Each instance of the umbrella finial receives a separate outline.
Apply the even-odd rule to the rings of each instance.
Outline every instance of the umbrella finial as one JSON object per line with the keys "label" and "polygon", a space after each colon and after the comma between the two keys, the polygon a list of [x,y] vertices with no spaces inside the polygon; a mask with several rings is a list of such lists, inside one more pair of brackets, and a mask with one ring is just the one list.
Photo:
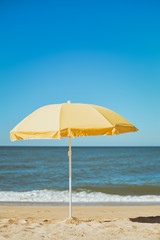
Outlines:
{"label": "umbrella finial", "polygon": [[71,103],[71,101],[69,99],[67,103]]}

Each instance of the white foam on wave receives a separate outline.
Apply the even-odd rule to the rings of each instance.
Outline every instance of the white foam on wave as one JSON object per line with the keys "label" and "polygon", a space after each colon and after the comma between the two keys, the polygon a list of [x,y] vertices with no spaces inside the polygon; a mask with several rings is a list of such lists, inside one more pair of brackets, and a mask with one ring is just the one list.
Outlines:
{"label": "white foam on wave", "polygon": [[[68,191],[64,191],[46,190],[34,190],[32,191],[21,192],[7,191],[0,191],[0,203],[1,201],[8,202],[18,202],[68,202],[69,198],[69,194]],[[90,192],[83,191],[79,192],[72,192],[72,198],[73,202],[160,202],[160,195],[151,195],[133,196],[127,195],[129,196],[124,196],[107,194],[99,192]]]}

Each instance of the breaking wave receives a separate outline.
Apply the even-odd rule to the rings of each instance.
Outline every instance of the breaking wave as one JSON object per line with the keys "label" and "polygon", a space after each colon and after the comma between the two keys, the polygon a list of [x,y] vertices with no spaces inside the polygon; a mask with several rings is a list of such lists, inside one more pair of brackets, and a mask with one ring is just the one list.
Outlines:
{"label": "breaking wave", "polygon": [[[69,198],[69,193],[66,189],[66,191],[45,190],[44,190],[34,190],[30,191],[21,192],[9,191],[0,191],[0,201],[3,202],[68,202]],[[122,202],[126,203],[139,202],[160,202],[160,195],[149,195],[133,196],[129,195],[123,196],[111,194],[108,194],[100,192],[93,192],[81,191],[79,192],[72,192],[72,198],[73,202]]]}

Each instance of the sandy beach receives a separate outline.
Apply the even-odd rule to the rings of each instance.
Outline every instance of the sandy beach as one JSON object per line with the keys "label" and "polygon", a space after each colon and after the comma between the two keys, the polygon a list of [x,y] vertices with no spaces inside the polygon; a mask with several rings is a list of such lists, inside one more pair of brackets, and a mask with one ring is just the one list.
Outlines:
{"label": "sandy beach", "polygon": [[0,239],[11,239],[22,240],[24,239],[29,240],[52,239],[56,240],[61,239],[63,240],[68,239],[94,239],[98,240],[103,239],[109,240],[116,239],[136,239],[145,240],[149,239],[158,240],[160,239],[160,206],[154,206],[73,206],[73,219],[69,220],[68,217],[68,207],[64,206],[0,206]]}

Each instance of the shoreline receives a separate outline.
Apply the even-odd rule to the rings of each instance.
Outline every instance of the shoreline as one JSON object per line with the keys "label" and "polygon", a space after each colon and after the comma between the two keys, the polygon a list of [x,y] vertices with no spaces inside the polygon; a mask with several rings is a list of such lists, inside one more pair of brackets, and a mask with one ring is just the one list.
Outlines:
{"label": "shoreline", "polygon": [[[95,207],[93,206],[160,206],[160,202],[72,202],[72,206],[91,206]],[[69,206],[69,202],[35,202],[11,201],[0,201],[0,206],[58,206],[56,207],[63,206]]]}

